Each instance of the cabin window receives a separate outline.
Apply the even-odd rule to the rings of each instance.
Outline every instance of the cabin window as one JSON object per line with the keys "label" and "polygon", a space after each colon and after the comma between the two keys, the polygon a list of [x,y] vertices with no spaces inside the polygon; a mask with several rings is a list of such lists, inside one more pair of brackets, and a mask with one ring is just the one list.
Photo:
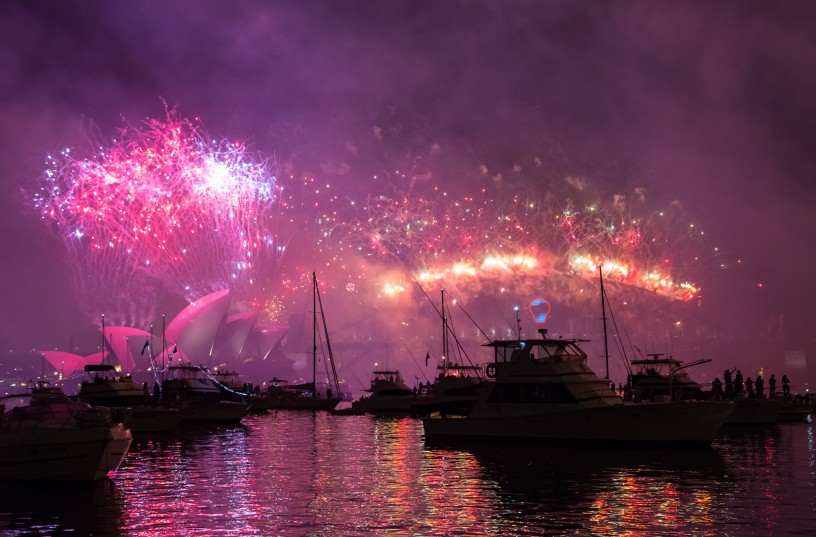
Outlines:
{"label": "cabin window", "polygon": [[518,350],[518,347],[512,346],[508,346],[506,347],[495,347],[495,358],[496,362],[508,362],[512,361],[511,357],[514,351]]}
{"label": "cabin window", "polygon": [[495,385],[488,399],[489,402],[532,403],[546,403],[550,404],[561,403],[575,403],[576,401],[572,394],[561,384],[504,383]]}

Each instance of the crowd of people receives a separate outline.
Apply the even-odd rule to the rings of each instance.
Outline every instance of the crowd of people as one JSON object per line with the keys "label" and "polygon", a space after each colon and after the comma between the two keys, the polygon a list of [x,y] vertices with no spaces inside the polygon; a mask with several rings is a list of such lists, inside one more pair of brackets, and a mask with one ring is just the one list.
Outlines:
{"label": "crowd of people", "polygon": [[[712,383],[712,395],[727,398],[775,398],[780,395],[777,391],[777,381],[773,373],[767,381],[767,391],[765,386],[765,382],[761,374],[757,374],[756,378],[752,380],[750,376],[744,378],[740,370],[735,368],[731,370],[725,370],[723,376],[723,381],[717,376]],[[783,375],[781,380],[781,397],[790,398],[790,381],[786,375]]]}

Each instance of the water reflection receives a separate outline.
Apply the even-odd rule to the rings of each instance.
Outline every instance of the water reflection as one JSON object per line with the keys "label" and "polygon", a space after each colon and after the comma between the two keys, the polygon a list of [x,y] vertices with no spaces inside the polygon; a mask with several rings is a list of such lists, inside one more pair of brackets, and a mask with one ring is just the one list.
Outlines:
{"label": "water reflection", "polygon": [[[496,528],[503,534],[541,534],[542,529],[552,532],[568,532],[584,529],[603,535],[625,534],[629,535],[654,534],[656,530],[677,527],[676,520],[681,518],[687,529],[690,520],[698,527],[713,524],[710,487],[727,474],[721,457],[712,450],[694,450],[686,451],[664,450],[599,449],[560,446],[544,447],[525,444],[503,445],[487,444],[469,446],[466,450],[484,472],[483,479],[495,483],[493,490],[497,498]],[[452,448],[436,447],[428,449],[438,457],[457,452]]]}
{"label": "water reflection", "polygon": [[672,450],[533,446],[526,444],[425,445],[420,421],[281,411],[245,419],[243,426],[187,429],[174,436],[137,438],[115,479],[94,486],[0,484],[0,535],[200,535],[227,536],[280,535],[542,535],[546,534],[647,535],[816,535],[816,457],[812,425],[807,422],[763,429],[739,429],[722,432],[711,450]]}
{"label": "water reflection", "polygon": [[20,483],[0,481],[0,535],[28,536],[93,535],[116,537],[123,534],[123,494],[113,482],[87,483],[79,485],[68,483]]}

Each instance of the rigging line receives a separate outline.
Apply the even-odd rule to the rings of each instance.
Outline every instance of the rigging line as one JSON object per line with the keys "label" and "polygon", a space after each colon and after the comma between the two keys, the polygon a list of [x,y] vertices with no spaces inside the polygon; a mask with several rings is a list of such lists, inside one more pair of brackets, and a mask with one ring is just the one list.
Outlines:
{"label": "rigging line", "polygon": [[254,394],[250,393],[240,392],[232,389],[218,381],[214,376],[210,373],[208,368],[203,365],[193,366],[196,367],[201,371],[217,386],[233,394],[239,395],[243,397],[254,397]]}
{"label": "rigging line", "polygon": [[491,302],[499,313],[502,318],[510,329],[511,333],[515,333],[516,328],[512,325],[504,315],[504,314],[495,301],[496,300],[491,300]]}
{"label": "rigging line", "polygon": [[[329,337],[328,330],[323,308],[322,299],[315,272],[313,272],[314,287],[318,303],[319,303],[323,329],[325,336],[328,358],[331,364],[332,375],[337,393],[340,394],[340,385],[335,365],[333,354]],[[328,367],[327,369],[327,375],[328,373]]]}
{"label": "rigging line", "polygon": [[616,341],[616,345],[621,354],[622,359],[625,367],[627,371],[627,374],[631,375],[631,369],[627,355],[622,341],[620,337],[620,333],[611,304],[608,297],[608,293],[604,292],[604,296],[614,329],[617,336]]}
{"label": "rigging line", "polygon": [[456,304],[459,308],[468,318],[485,338],[490,344],[492,341],[488,335],[482,329],[464,308],[459,300],[456,300]]}
{"label": "rigging line", "polygon": [[406,350],[416,365],[420,372],[427,382],[430,382],[426,375],[425,374],[422,368],[417,361],[414,356],[410,349],[408,348],[407,344],[403,343],[404,346]]}
{"label": "rigging line", "polygon": [[[455,332],[450,331],[452,330],[449,321],[446,331],[450,333],[456,343],[457,346],[460,351],[460,357],[462,352],[470,365],[475,367],[461,343],[456,336]],[[419,282],[414,278],[413,280],[423,293],[440,318],[445,319],[439,308],[437,308],[435,304]],[[477,328],[487,339],[487,336],[469,315],[468,316]]]}
{"label": "rigging line", "polygon": [[[453,326],[452,319],[449,319],[449,323],[448,330],[450,331],[454,341],[456,344],[456,348],[459,355],[459,364],[464,365],[465,361],[472,367],[476,367],[472,360],[471,360],[467,351],[461,343],[455,333]],[[477,373],[480,377],[481,377],[481,373]],[[462,356],[465,356],[463,361]],[[477,328],[481,329],[477,325]],[[455,302],[458,304],[458,301]]]}

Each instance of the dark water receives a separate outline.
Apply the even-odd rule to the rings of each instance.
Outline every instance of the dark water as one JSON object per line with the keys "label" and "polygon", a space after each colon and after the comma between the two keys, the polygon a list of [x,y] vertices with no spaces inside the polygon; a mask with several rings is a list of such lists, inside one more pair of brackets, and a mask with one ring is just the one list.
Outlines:
{"label": "dark water", "polygon": [[0,484],[0,535],[254,536],[259,535],[598,535],[816,535],[816,448],[812,423],[782,424],[772,428],[729,431],[720,435],[711,450],[597,449],[520,445],[425,446],[420,421],[282,411],[244,419],[244,426],[186,429],[173,437],[137,439],[118,474],[111,481],[85,486]]}

